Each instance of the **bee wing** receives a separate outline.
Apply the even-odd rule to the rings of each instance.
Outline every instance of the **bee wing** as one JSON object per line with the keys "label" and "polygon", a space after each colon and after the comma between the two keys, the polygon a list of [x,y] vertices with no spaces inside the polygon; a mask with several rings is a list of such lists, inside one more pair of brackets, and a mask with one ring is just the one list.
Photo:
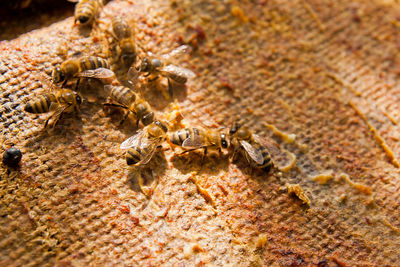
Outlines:
{"label": "bee wing", "polygon": [[128,80],[129,83],[134,86],[137,82],[139,75],[139,73],[133,65],[132,67],[130,67],[127,74]]}
{"label": "bee wing", "polygon": [[73,3],[79,2],[79,0],[66,0]]}
{"label": "bee wing", "polygon": [[255,148],[249,143],[247,141],[241,140],[240,143],[241,145],[250,157],[253,160],[258,164],[260,165],[263,164],[264,160],[263,156],[260,150],[259,150]]}
{"label": "bee wing", "polygon": [[166,61],[170,60],[171,58],[176,57],[183,54],[188,53],[192,50],[191,49],[189,46],[185,45],[182,45],[168,53],[161,56],[162,59]]}
{"label": "bee wing", "polygon": [[143,130],[139,130],[136,134],[130,137],[121,143],[120,148],[121,149],[128,149],[135,146],[139,146],[144,135],[144,131]]}
{"label": "bee wing", "polygon": [[264,147],[267,148],[271,155],[272,156],[277,156],[281,153],[280,149],[279,144],[272,139],[270,138],[263,138],[256,134],[253,134],[253,139],[258,143]]}
{"label": "bee wing", "polygon": [[292,162],[293,160],[292,153],[291,153],[284,149],[279,146],[279,145],[274,139],[270,138],[263,138],[255,134],[253,134],[253,136],[254,140],[267,149],[274,162],[277,166],[286,166]]}
{"label": "bee wing", "polygon": [[182,147],[187,148],[199,148],[203,146],[204,144],[204,139],[199,136],[199,135],[194,134],[192,135],[191,135],[186,139],[183,141],[182,146]]}
{"label": "bee wing", "polygon": [[78,74],[79,77],[96,78],[111,78],[114,76],[114,72],[109,69],[105,68],[96,68],[98,69],[90,70],[86,70]]}
{"label": "bee wing", "polygon": [[178,76],[182,76],[187,78],[188,79],[193,78],[195,77],[195,73],[188,69],[181,67],[180,67],[173,65],[169,64],[171,65],[167,65],[161,68],[160,67],[160,72],[163,73],[170,74],[174,74]]}
{"label": "bee wing", "polygon": [[144,144],[144,145],[148,146],[148,152],[145,156],[140,162],[139,164],[147,164],[153,156],[159,143],[156,141],[146,140]]}

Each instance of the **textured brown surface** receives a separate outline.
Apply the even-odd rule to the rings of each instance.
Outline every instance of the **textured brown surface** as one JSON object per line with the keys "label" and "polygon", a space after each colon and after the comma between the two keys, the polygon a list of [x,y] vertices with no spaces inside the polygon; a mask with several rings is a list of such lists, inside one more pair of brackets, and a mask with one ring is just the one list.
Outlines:
{"label": "textured brown surface", "polygon": [[[158,153],[146,169],[139,171],[128,170],[118,144],[136,131],[132,121],[118,128],[119,114],[108,115],[101,107],[102,97],[93,99],[90,89],[81,92],[88,98],[79,116],[66,116],[52,133],[40,131],[46,116],[25,115],[22,104],[34,95],[47,90],[45,81],[53,65],[61,62],[59,46],[68,46],[71,54],[75,51],[101,51],[101,43],[72,27],[72,18],[0,45],[2,61],[0,67],[2,148],[1,152],[13,144],[21,148],[24,154],[20,170],[8,171],[3,165],[0,186],[0,265],[69,265],[140,264],[145,266],[206,264],[239,266],[258,265],[280,265],[287,266],[310,265],[333,266],[400,265],[399,168],[379,140],[383,140],[396,157],[400,157],[399,136],[399,71],[400,11],[396,3],[389,1],[233,1],[153,1],[151,5],[144,1],[112,2],[105,7],[109,14],[128,14],[137,20],[138,42],[158,55],[186,41],[199,49],[178,61],[196,72],[197,77],[189,82],[187,88],[177,88],[176,93],[187,125],[229,126],[232,116],[240,116],[261,136],[274,139],[297,156],[296,166],[282,175],[275,169],[270,176],[248,167],[243,157],[229,165],[228,155],[210,154],[200,168],[201,153],[176,156],[165,146],[165,153]],[[159,112],[170,111],[167,101],[153,87],[145,95]],[[286,132],[296,134],[296,142],[288,144],[273,136],[263,123],[269,123]],[[312,203],[309,207],[286,192],[286,183],[299,184]],[[158,182],[152,195],[148,198],[139,190],[137,176],[147,177],[147,184]],[[312,177],[330,171],[333,177],[324,184],[312,181]],[[355,184],[344,181],[346,173]],[[206,188],[211,198],[200,192]]]}

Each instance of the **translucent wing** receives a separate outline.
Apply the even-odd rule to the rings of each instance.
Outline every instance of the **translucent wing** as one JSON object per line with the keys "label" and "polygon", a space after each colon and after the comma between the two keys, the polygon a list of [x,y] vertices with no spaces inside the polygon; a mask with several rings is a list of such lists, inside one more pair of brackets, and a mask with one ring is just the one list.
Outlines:
{"label": "translucent wing", "polygon": [[148,146],[147,147],[148,152],[147,153],[144,157],[140,162],[139,164],[147,164],[153,156],[159,143],[156,141],[146,140],[144,144],[142,145],[142,149],[144,146]]}
{"label": "translucent wing", "polygon": [[79,0],[66,0],[73,3],[79,2]]}
{"label": "translucent wing", "polygon": [[165,61],[167,61],[174,57],[176,57],[183,54],[188,53],[192,50],[191,49],[189,46],[185,45],[182,45],[168,53],[161,56],[161,58]]}
{"label": "translucent wing", "polygon": [[104,88],[106,91],[110,91],[110,93],[113,88],[113,86],[111,85],[105,85]]}
{"label": "translucent wing", "polygon": [[188,79],[193,78],[195,77],[195,73],[188,69],[181,67],[180,67],[173,65],[168,65],[161,68],[160,67],[160,72],[164,73],[171,74],[181,77],[184,77]]}
{"label": "translucent wing", "polygon": [[253,138],[255,142],[259,143],[262,146],[267,149],[274,163],[278,166],[287,166],[293,163],[294,157],[293,159],[293,154],[284,149],[280,148],[279,144],[273,139],[271,138],[263,138],[255,134],[253,134]]}
{"label": "translucent wing", "polygon": [[280,149],[279,144],[274,141],[273,139],[269,138],[263,138],[255,134],[251,135],[253,136],[254,141],[258,143],[262,146],[266,148],[267,148],[271,155],[276,157],[280,154],[282,153]]}
{"label": "translucent wing", "polygon": [[114,72],[109,69],[103,68],[96,68],[98,69],[90,70],[86,70],[78,74],[79,77],[96,78],[111,78],[114,76]]}
{"label": "translucent wing", "polygon": [[139,73],[136,69],[135,67],[130,67],[130,69],[129,69],[127,74],[128,80],[129,83],[133,86],[135,86],[138,80],[139,74]]}
{"label": "translucent wing", "polygon": [[120,148],[121,149],[128,149],[132,147],[141,145],[141,142],[145,132],[143,130],[139,130],[136,134],[130,137],[121,143]]}
{"label": "translucent wing", "polygon": [[241,140],[240,142],[241,146],[242,146],[253,161],[260,165],[264,163],[264,159],[262,154],[260,150],[259,150],[254,147],[249,143],[247,141]]}
{"label": "translucent wing", "polygon": [[182,146],[182,147],[187,148],[199,148],[203,146],[204,146],[204,137],[200,136],[199,132],[197,129],[193,129],[193,133],[186,139],[183,141]]}

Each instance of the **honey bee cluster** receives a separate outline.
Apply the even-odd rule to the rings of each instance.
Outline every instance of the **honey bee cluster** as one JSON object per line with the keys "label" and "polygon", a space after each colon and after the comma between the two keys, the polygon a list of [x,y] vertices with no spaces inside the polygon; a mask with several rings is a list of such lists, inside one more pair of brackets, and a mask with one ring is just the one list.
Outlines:
{"label": "honey bee cluster", "polygon": [[[120,148],[126,151],[126,163],[131,166],[143,166],[149,162],[157,150],[164,142],[168,142],[172,147],[179,147],[184,151],[180,154],[202,149],[205,157],[209,149],[221,152],[228,149],[232,158],[239,152],[243,154],[249,163],[256,167],[269,172],[274,165],[267,145],[261,138],[236,121],[230,128],[225,130],[207,129],[207,127],[191,127],[170,131],[173,118],[169,121],[163,121],[159,120],[149,104],[137,89],[140,75],[150,81],[154,81],[162,77],[168,82],[168,96],[173,97],[173,83],[183,84],[196,76],[191,70],[168,63],[172,57],[191,51],[188,46],[182,45],[165,55],[157,57],[151,53],[143,50],[135,38],[135,27],[120,17],[111,17],[111,29],[101,29],[98,18],[103,6],[102,0],[81,0],[76,4],[74,25],[78,27],[91,27],[95,30],[103,32],[108,38],[109,55],[105,58],[94,55],[82,56],[78,53],[67,59],[61,64],[52,70],[51,79],[54,86],[58,86],[62,88],[34,98],[25,104],[25,112],[37,114],[53,112],[45,121],[44,128],[54,127],[64,112],[78,112],[84,99],[79,92],[79,86],[81,79],[89,79],[108,80],[104,88],[109,94],[109,98],[102,106],[121,109],[126,112],[120,124],[125,122],[130,114],[134,115],[137,129],[142,124],[143,128],[121,143]],[[111,69],[110,61],[127,70],[125,74],[132,86],[127,87],[118,82],[115,74]],[[75,81],[74,89],[67,89],[67,82]],[[140,49],[144,56],[139,55]]]}

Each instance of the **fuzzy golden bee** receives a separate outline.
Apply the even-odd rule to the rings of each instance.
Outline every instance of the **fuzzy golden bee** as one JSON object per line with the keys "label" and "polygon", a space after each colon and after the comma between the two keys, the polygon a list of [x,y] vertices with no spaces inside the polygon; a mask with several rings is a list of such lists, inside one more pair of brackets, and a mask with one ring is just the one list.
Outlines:
{"label": "fuzzy golden bee", "polygon": [[172,57],[176,57],[185,53],[189,50],[189,46],[183,45],[168,53],[163,55],[159,58],[154,57],[151,53],[148,53],[148,56],[144,57],[139,64],[136,69],[138,72],[145,73],[145,77],[149,77],[149,80],[152,81],[156,80],[160,76],[167,78],[168,82],[168,90],[171,97],[173,93],[171,80],[177,83],[182,84],[186,83],[188,79],[195,77],[195,74],[191,70],[181,67],[170,64],[167,64]]}
{"label": "fuzzy golden bee", "polygon": [[54,117],[54,122],[51,124],[56,125],[59,119],[64,112],[71,112],[75,110],[79,110],[79,106],[80,106],[82,102],[82,98],[77,92],[67,89],[60,89],[55,93],[45,94],[38,96],[31,100],[25,105],[24,109],[26,112],[36,114],[47,113],[51,111],[54,111],[52,115],[46,120],[44,127],[46,128],[49,124],[50,119]]}
{"label": "fuzzy golden bee", "polygon": [[65,61],[59,66],[55,67],[52,72],[52,81],[55,83],[59,83],[63,82],[63,87],[67,81],[73,78],[78,78],[77,87],[81,77],[92,78],[110,78],[114,76],[114,72],[110,70],[110,66],[109,62],[105,59],[99,57],[91,56],[86,56],[78,58],[72,58]]}
{"label": "fuzzy golden bee", "polygon": [[150,161],[158,147],[159,147],[166,138],[166,134],[168,130],[166,125],[159,121],[155,121],[144,128],[120,144],[120,149],[127,150],[126,155],[126,161],[128,165],[140,166],[146,164]]}
{"label": "fuzzy golden bee", "polygon": [[231,144],[234,148],[234,155],[240,149],[244,154],[249,163],[253,163],[257,167],[264,170],[264,171],[269,172],[274,165],[273,161],[270,154],[265,141],[257,135],[251,132],[248,128],[243,126],[236,122],[235,122],[231,128],[229,132],[230,136]]}
{"label": "fuzzy golden bee", "polygon": [[117,60],[123,63],[126,67],[130,67],[136,60],[137,53],[136,52],[136,47],[134,35],[134,27],[129,25],[127,21],[118,16],[112,18],[112,30],[111,35],[115,41],[117,45],[115,46],[117,51],[118,58]]}
{"label": "fuzzy golden bee", "polygon": [[137,120],[136,124],[138,125],[140,120],[144,126],[148,125],[152,123],[154,119],[154,113],[151,108],[148,102],[142,98],[139,94],[135,93],[132,89],[122,86],[116,86],[106,85],[105,88],[106,90],[110,90],[110,94],[111,102],[103,103],[106,106],[110,106],[122,108],[127,110],[126,114],[120,124],[121,124],[126,120],[130,113],[134,114]]}
{"label": "fuzzy golden bee", "polygon": [[67,1],[73,2],[77,2],[74,13],[74,19],[75,17],[74,23],[76,24],[77,21],[79,21],[80,25],[92,25],[95,21],[98,15],[100,10],[103,6],[103,0],[69,0]]}
{"label": "fuzzy golden bee", "polygon": [[223,148],[228,148],[228,140],[226,134],[216,130],[206,130],[198,128],[192,128],[187,128],[179,130],[174,132],[169,135],[169,139],[172,144],[182,147],[185,151],[183,153],[199,149],[204,149],[204,155],[206,155],[208,149],[215,149],[221,152]]}

